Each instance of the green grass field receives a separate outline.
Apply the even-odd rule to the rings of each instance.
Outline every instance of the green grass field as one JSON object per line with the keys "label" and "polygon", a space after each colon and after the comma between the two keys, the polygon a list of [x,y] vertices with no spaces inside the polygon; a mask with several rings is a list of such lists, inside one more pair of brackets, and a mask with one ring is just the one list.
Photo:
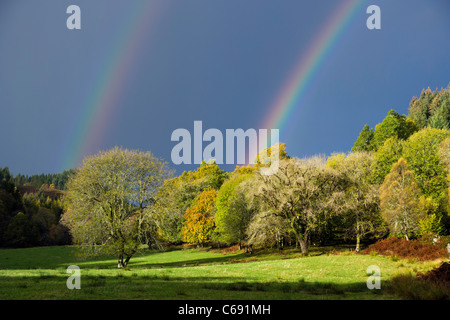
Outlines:
{"label": "green grass field", "polygon": [[[132,258],[128,267],[122,270],[117,269],[116,258],[107,257],[85,260],[76,257],[76,247],[45,247],[21,249],[0,249],[0,299],[168,299],[172,300],[187,299],[234,299],[270,300],[307,299],[396,299],[400,298],[389,290],[391,280],[400,274],[413,274],[429,270],[440,263],[439,261],[429,262],[406,261],[375,255],[352,254],[347,251],[332,254],[316,249],[310,256],[302,257],[296,249],[265,251],[256,251],[252,256],[241,252],[223,253],[217,250],[179,248],[164,252],[146,251]],[[69,290],[66,285],[69,275],[66,270],[69,265],[78,265],[81,270],[81,290]],[[372,265],[377,265],[381,271],[381,289],[369,290],[366,285],[367,278],[366,269]]]}

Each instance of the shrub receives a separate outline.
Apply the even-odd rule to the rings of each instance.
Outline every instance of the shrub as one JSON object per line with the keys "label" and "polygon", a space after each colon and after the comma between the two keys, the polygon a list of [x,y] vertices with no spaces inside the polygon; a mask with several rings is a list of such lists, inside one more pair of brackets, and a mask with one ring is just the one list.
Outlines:
{"label": "shrub", "polygon": [[443,262],[439,267],[432,270],[424,274],[418,274],[418,278],[432,282],[436,284],[442,285],[445,286],[449,291],[450,289],[450,263],[447,262]]}
{"label": "shrub", "polygon": [[446,300],[450,299],[450,263],[444,261],[440,266],[424,274],[419,272],[415,277],[411,274],[405,274],[399,275],[389,280],[387,287],[389,291],[405,299],[422,300]]}
{"label": "shrub", "polygon": [[399,258],[416,259],[422,261],[433,260],[446,257],[447,253],[445,249],[441,246],[435,245],[417,240],[408,240],[395,237],[390,237],[376,242],[363,251],[364,254],[369,254],[374,251],[382,255],[395,256]]}
{"label": "shrub", "polygon": [[443,284],[435,283],[414,276],[410,274],[403,274],[397,276],[388,281],[387,288],[388,292],[395,294],[404,299],[417,300],[442,300],[449,299],[450,295],[449,290],[442,285]]}

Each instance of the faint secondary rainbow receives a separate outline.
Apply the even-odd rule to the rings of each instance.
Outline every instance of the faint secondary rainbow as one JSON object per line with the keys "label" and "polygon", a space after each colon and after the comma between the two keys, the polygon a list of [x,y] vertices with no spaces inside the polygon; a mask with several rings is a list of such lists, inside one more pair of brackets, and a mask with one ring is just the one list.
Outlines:
{"label": "faint secondary rainbow", "polygon": [[129,75],[134,69],[141,45],[145,42],[153,31],[157,15],[161,10],[161,6],[164,1],[156,0],[148,0],[144,1],[138,1],[127,16],[120,33],[114,40],[115,44],[112,52],[105,58],[105,62],[97,77],[91,92],[87,99],[81,103],[81,112],[64,152],[62,162],[62,169],[74,168],[80,164],[83,157],[97,151],[104,139],[110,126],[117,124],[115,120],[119,106],[117,102],[130,77]]}
{"label": "faint secondary rainbow", "polygon": [[365,1],[363,0],[345,0],[342,5],[339,5],[338,9],[321,29],[310,45],[306,53],[302,54],[293,71],[272,105],[268,114],[263,121],[262,128],[271,129],[280,129],[280,136],[289,123],[294,119],[294,113],[298,108],[302,108],[301,101],[305,96],[314,77],[318,72],[320,67],[329,55],[335,45],[346,28],[352,20],[355,14]]}

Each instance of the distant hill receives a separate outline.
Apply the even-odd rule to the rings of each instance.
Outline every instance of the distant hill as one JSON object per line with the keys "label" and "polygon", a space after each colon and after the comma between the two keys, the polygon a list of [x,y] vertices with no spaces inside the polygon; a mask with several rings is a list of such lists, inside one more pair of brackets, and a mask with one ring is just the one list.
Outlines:
{"label": "distant hill", "polygon": [[65,192],[62,190],[57,189],[52,186],[50,186],[42,185],[41,188],[37,188],[33,186],[29,185],[23,185],[21,186],[17,186],[17,188],[21,195],[30,194],[37,194],[41,192],[41,195],[52,200],[56,200],[63,196]]}

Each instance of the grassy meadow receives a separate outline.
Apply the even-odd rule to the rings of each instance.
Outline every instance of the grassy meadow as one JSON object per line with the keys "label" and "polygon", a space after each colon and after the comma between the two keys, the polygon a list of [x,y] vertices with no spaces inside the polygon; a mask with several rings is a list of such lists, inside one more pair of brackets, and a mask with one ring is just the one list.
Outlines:
{"label": "grassy meadow", "polygon": [[[303,257],[296,249],[278,250],[257,250],[252,255],[237,251],[228,252],[219,250],[176,248],[165,251],[154,251],[148,250],[132,258],[127,268],[117,269],[116,259],[112,257],[101,257],[87,260],[77,257],[77,249],[72,246],[42,247],[20,249],[0,249],[0,299],[167,299],[173,300],[224,299],[284,300],[295,299],[400,299],[390,287],[392,280],[401,275],[411,276],[418,272],[424,272],[439,264],[439,261],[427,262],[420,262],[413,260],[402,260],[376,255],[354,254],[345,249],[341,252],[329,251],[324,248],[315,248],[310,255]],[[66,283],[69,276],[65,269],[70,265],[78,265],[81,270],[81,289],[68,290]],[[377,265],[381,270],[381,289],[368,290],[366,284],[368,277],[365,270],[372,265]]]}

